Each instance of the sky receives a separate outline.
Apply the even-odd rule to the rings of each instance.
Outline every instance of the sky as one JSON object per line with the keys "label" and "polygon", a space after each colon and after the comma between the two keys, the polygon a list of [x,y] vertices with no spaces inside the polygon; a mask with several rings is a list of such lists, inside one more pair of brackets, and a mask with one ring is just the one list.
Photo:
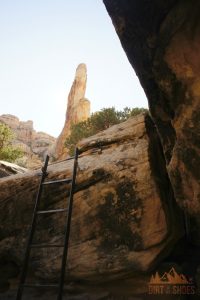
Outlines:
{"label": "sky", "polygon": [[86,96],[91,102],[92,113],[106,107],[114,107],[119,110],[125,107],[148,107],[146,97],[137,77],[124,52],[102,0],[8,0],[0,0],[0,39],[1,43],[0,52],[0,114],[14,114],[22,121],[33,120],[35,130],[43,131],[57,137],[63,128],[67,104],[67,97],[74,79],[75,71],[79,63],[85,63],[87,67],[87,85]]}

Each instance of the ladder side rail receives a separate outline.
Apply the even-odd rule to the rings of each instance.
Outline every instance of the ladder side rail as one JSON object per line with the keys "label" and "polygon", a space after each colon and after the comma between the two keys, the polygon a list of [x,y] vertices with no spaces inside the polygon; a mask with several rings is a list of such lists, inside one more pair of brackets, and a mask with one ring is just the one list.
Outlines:
{"label": "ladder side rail", "polygon": [[24,261],[20,277],[19,286],[18,288],[16,300],[21,300],[22,298],[23,289],[23,285],[25,282],[26,276],[27,274],[28,264],[31,248],[30,246],[32,242],[35,228],[36,222],[37,212],[41,196],[42,192],[43,186],[42,184],[47,174],[46,172],[47,170],[49,160],[49,156],[47,154],[46,158],[45,163],[42,169],[42,174],[40,182],[39,187],[36,198],[32,220],[30,228],[29,235],[26,248],[24,257]]}
{"label": "ladder side rail", "polygon": [[68,253],[69,241],[70,232],[71,222],[72,213],[73,203],[73,197],[75,188],[78,160],[79,149],[77,147],[75,150],[73,172],[72,181],[71,186],[69,200],[68,205],[67,224],[66,222],[64,241],[64,245],[62,261],[61,268],[61,273],[59,283],[59,287],[57,300],[62,300],[63,288],[64,287],[65,271]]}

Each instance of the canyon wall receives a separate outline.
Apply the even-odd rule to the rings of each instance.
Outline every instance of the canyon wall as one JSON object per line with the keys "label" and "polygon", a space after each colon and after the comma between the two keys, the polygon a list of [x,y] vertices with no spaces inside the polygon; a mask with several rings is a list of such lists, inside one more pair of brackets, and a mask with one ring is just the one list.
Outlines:
{"label": "canyon wall", "polygon": [[21,121],[15,116],[9,114],[5,114],[0,116],[0,122],[5,124],[9,126],[14,133],[15,137],[14,136],[13,144],[20,147],[24,153],[24,157],[19,161],[23,164],[28,168],[32,168],[36,167],[41,164],[45,157],[48,152],[52,152],[56,139],[48,134],[41,132],[36,132],[33,127],[33,122],[29,120],[29,121],[25,122]]}

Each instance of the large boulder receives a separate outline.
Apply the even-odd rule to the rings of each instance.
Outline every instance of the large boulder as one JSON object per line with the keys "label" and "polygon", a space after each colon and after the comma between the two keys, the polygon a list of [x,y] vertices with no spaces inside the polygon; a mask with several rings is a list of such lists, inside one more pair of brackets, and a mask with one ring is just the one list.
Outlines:
{"label": "large boulder", "polygon": [[130,62],[134,68],[145,91],[149,101],[150,111],[159,133],[166,161],[168,173],[172,185],[176,200],[186,213],[191,216],[194,223],[193,229],[193,243],[200,244],[200,224],[199,220],[200,208],[200,120],[200,53],[199,49],[200,35],[200,20],[199,16],[200,8],[200,2],[197,0],[188,1],[168,0],[153,1],[145,0],[135,0],[131,1],[125,0],[104,0],[105,5],[110,15],[122,45]]}
{"label": "large boulder", "polygon": [[[68,268],[67,266],[68,280],[81,280],[98,283],[116,279],[122,280],[129,276],[137,276],[141,273],[149,271],[168,255],[175,243],[183,235],[182,216],[176,206],[165,166],[165,161],[156,129],[149,115],[142,114],[123,123],[114,126],[100,133],[81,142],[79,146],[82,152],[78,162],[78,172],[75,192]],[[24,175],[13,176],[0,180],[0,212],[1,216],[0,233],[0,260],[5,257],[8,264],[12,261],[17,267],[21,266],[36,193],[40,178],[40,171],[32,171]],[[60,263],[62,251],[56,248],[32,250],[30,265],[31,276],[39,280],[52,281],[59,277]],[[51,214],[38,217],[38,229],[35,236],[35,242],[62,243],[65,220],[65,215]],[[41,209],[65,208],[67,203],[66,197],[69,193],[69,187],[61,184],[45,187],[41,201]],[[50,165],[48,169],[48,179],[64,178],[70,176],[74,160],[70,160]],[[10,273],[10,277],[17,276]]]}

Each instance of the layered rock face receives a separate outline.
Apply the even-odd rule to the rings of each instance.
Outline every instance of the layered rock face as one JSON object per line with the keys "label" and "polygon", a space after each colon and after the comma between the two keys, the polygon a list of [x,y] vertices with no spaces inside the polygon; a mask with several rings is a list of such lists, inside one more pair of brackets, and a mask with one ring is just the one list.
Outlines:
{"label": "layered rock face", "polygon": [[65,146],[65,142],[66,138],[70,135],[70,131],[71,125],[83,121],[87,120],[90,115],[90,102],[85,97],[87,78],[87,70],[85,64],[80,64],[76,70],[75,78],[68,96],[68,100],[66,116],[65,123],[62,131],[57,140],[56,145],[55,152],[54,156],[58,159],[66,158],[68,153],[68,152]]}
{"label": "layered rock face", "polygon": [[136,0],[132,1],[114,0],[104,0],[105,5],[111,17],[120,40],[130,62],[134,68],[147,95],[149,102],[150,111],[159,133],[166,160],[167,169],[176,199],[180,206],[191,216],[194,223],[192,230],[194,237],[193,242],[199,244],[200,242],[200,224],[199,220],[200,208],[200,78],[200,53],[199,49],[200,35],[200,21],[199,17],[200,7],[200,3],[198,0],[188,1],[177,1],[173,0],[163,1],[156,1]]}
{"label": "layered rock face", "polygon": [[24,122],[20,121],[16,116],[10,115],[0,115],[0,122],[1,122],[7,125],[11,128],[15,135],[13,143],[18,146],[23,150],[25,154],[22,161],[28,168],[33,168],[41,164],[47,152],[54,152],[50,149],[52,149],[55,143],[56,139],[48,134],[41,132],[36,132],[33,127],[33,122],[29,120],[30,121]]}
{"label": "layered rock face", "polygon": [[[184,234],[181,215],[177,208],[170,185],[165,167],[165,161],[155,127],[149,116],[144,114],[130,119],[122,124],[116,125],[80,143],[79,147],[83,152],[79,159],[74,205],[68,267],[67,268],[67,281],[75,284],[74,288],[76,293],[76,282],[87,282],[85,289],[91,284],[96,287],[96,293],[103,283],[103,291],[113,295],[113,283],[109,281],[120,279],[121,288],[128,277],[138,276],[129,287],[130,293],[135,294],[138,289],[138,280],[143,272],[147,272],[157,265],[169,252],[173,247],[175,242],[181,238]],[[0,209],[1,219],[0,230],[1,234],[0,249],[0,262],[5,269],[12,265],[11,271],[2,278],[1,286],[7,286],[11,277],[15,277],[19,272],[23,258],[24,248],[27,238],[27,234],[34,205],[34,199],[40,179],[36,170],[23,175],[12,176],[0,180]],[[59,275],[62,250],[56,248],[32,250],[30,266],[30,275],[33,281],[56,281]],[[63,234],[65,219],[65,215],[50,214],[38,217],[38,228],[34,242],[61,244],[63,240]],[[41,203],[41,209],[66,208],[66,197],[70,188],[63,185],[52,185],[45,189]],[[71,177],[73,160],[50,165],[48,179]],[[140,293],[147,289],[147,284],[139,287]],[[79,299],[98,299],[93,296],[86,298],[82,295]],[[114,283],[116,293],[119,285]],[[125,293],[126,289],[120,288],[120,292]],[[119,299],[113,296],[115,298],[97,298],[100,299]]]}

